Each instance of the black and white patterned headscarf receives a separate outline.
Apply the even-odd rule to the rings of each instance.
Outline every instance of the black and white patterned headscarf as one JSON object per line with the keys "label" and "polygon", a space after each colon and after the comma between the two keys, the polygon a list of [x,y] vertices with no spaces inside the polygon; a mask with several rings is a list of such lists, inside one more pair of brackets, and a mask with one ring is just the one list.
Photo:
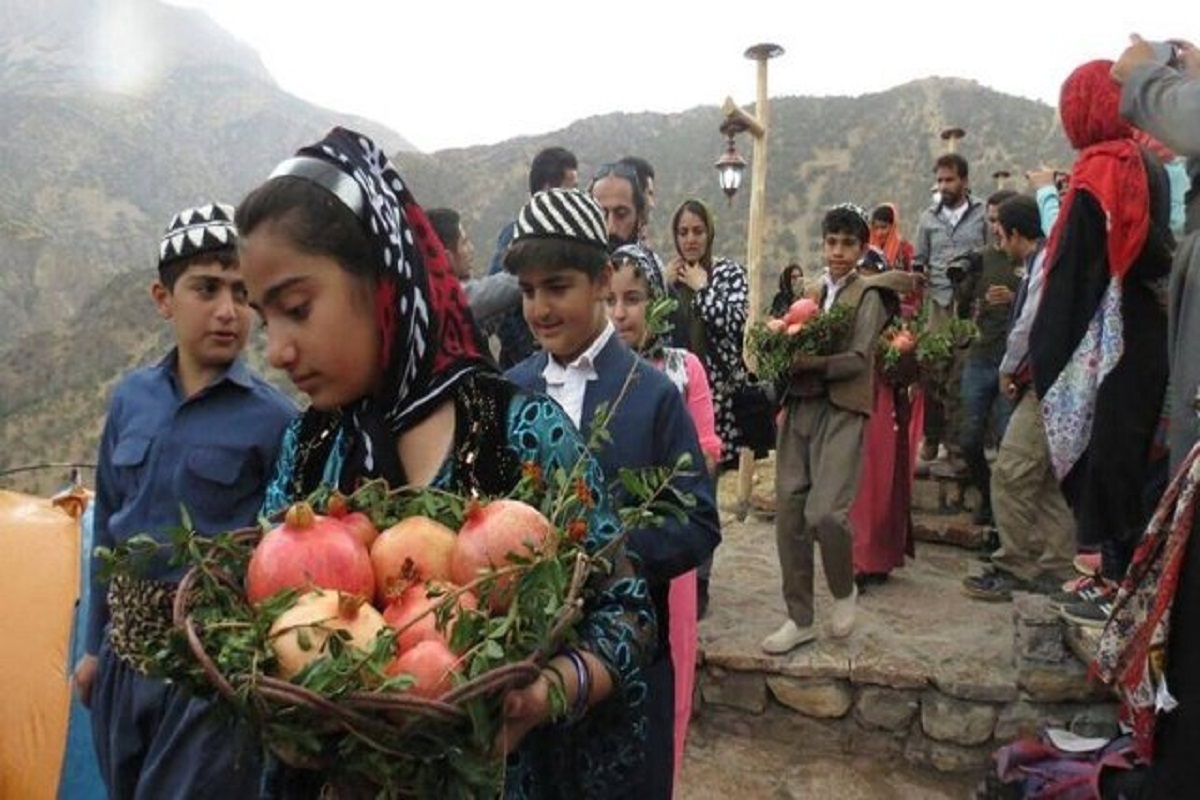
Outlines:
{"label": "black and white patterned headscarf", "polygon": [[[280,165],[274,175],[294,175],[312,180],[335,194],[364,223],[379,280],[375,300],[375,312],[382,343],[381,356],[384,378],[380,392],[349,409],[349,422],[359,436],[367,472],[375,472],[374,440],[386,434],[394,437],[424,419],[443,403],[457,383],[488,365],[480,352],[466,297],[425,214],[380,147],[364,135],[341,127],[333,129],[324,139],[297,152],[298,158]],[[303,162],[313,158],[334,165],[340,174],[331,178],[312,173]],[[362,193],[359,197],[341,176],[348,176]]]}

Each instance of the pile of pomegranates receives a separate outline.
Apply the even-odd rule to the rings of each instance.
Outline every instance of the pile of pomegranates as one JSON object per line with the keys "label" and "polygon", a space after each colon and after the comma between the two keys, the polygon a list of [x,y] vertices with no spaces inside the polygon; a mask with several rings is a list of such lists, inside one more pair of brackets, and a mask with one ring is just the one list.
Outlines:
{"label": "pile of pomegranates", "polygon": [[779,318],[773,318],[766,323],[767,329],[773,333],[785,333],[791,336],[799,334],[810,320],[820,312],[820,306],[812,299],[805,296],[793,302],[783,316]]}
{"label": "pile of pomegranates", "polygon": [[328,641],[335,635],[347,647],[370,653],[380,632],[395,631],[395,655],[384,671],[390,675],[409,675],[413,682],[408,691],[427,698],[440,696],[453,686],[470,643],[457,642],[457,652],[450,647],[456,624],[464,614],[502,614],[510,606],[521,573],[537,558],[554,555],[559,538],[551,522],[535,508],[519,500],[499,499],[470,505],[458,532],[431,518],[411,515],[380,533],[362,511],[349,511],[344,502],[331,502],[329,515],[316,514],[306,502],[291,506],[282,523],[264,535],[251,556],[246,576],[246,598],[257,606],[285,589],[299,593],[296,601],[273,621],[269,635],[279,676],[290,680],[329,652]]}

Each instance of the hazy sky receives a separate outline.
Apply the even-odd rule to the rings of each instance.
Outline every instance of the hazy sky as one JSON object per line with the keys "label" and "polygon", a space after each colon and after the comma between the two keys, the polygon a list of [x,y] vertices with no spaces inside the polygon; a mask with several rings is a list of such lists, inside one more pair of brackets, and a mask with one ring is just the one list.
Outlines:
{"label": "hazy sky", "polygon": [[755,101],[755,65],[741,55],[749,45],[766,41],[782,45],[787,52],[769,65],[769,96],[860,95],[932,75],[971,78],[993,89],[1056,104],[1060,83],[1075,66],[1093,58],[1116,58],[1134,31],[1148,38],[1200,39],[1199,25],[1183,0],[1124,2],[1065,0],[934,1],[754,0],[714,3],[709,0],[611,0],[595,3],[541,0],[425,0],[336,0],[319,4],[286,0],[174,0],[175,4],[203,8],[222,26],[255,49],[283,89],[317,104],[383,122],[424,151],[493,143],[516,136],[549,132],[586,117],[613,112],[675,112],[701,105],[719,105],[728,94],[745,106]]}

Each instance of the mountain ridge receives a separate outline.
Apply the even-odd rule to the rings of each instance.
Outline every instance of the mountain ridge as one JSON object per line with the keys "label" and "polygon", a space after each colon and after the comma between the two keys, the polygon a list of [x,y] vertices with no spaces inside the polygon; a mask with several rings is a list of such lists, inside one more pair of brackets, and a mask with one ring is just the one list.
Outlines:
{"label": "mountain ridge", "polygon": [[[51,16],[106,6],[101,0],[21,0],[0,10],[0,27],[15,34],[0,43],[0,118],[11,123],[11,135],[0,138],[0,163],[21,167],[0,172],[0,351],[7,368],[0,371],[0,469],[49,461],[91,461],[109,390],[124,370],[160,359],[170,345],[169,331],[155,315],[147,294],[159,235],[175,210],[214,199],[235,203],[281,160],[337,124],[361,130],[387,147],[421,205],[457,207],[477,248],[477,272],[486,269],[496,235],[527,198],[527,165],[538,150],[552,144],[566,146],[578,155],[582,187],[598,165],[634,153],[655,164],[658,207],[651,225],[651,242],[665,258],[673,253],[667,229],[673,209],[686,197],[698,197],[716,209],[718,253],[744,261],[751,172],[731,205],[717,188],[713,163],[724,148],[718,106],[699,106],[676,113],[622,112],[591,116],[554,131],[483,145],[421,153],[384,125],[319,109],[279,90],[253,53],[215,26],[150,0],[124,0],[115,4],[217,38],[210,51],[231,53],[229,63],[181,61],[159,75],[153,92],[137,94],[98,90],[73,72],[74,56],[53,50],[53,25],[21,18],[20,9],[45,5]],[[937,133],[950,124],[968,129],[958,150],[970,160],[976,194],[987,196],[995,169],[1020,171],[1044,162],[1066,168],[1073,157],[1049,105],[1012,97],[965,79],[929,77],[861,97],[773,97],[762,291],[768,302],[780,268],[793,259],[812,267],[818,255],[819,221],[825,207],[850,199],[867,207],[886,200],[898,203],[904,230],[911,234],[919,211],[928,203],[933,161],[945,148]],[[32,476],[24,486],[45,492],[57,476]],[[263,366],[260,332],[247,350],[253,364]],[[736,146],[748,161],[754,157],[749,136],[740,136]]]}

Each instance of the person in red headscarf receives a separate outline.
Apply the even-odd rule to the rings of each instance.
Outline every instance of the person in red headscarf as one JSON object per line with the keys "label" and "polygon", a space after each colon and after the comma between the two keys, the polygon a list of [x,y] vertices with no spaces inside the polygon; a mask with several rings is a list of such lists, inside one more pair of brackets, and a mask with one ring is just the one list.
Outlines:
{"label": "person in red headscarf", "polygon": [[[1174,241],[1169,229],[1170,200],[1167,175],[1157,156],[1134,140],[1132,127],[1119,116],[1120,88],[1110,75],[1111,61],[1092,61],[1074,70],[1061,88],[1060,111],[1064,132],[1079,152],[1048,247],[1045,287],[1030,338],[1031,377],[1042,407],[1052,464],[1076,518],[1080,544],[1101,546],[1103,577],[1120,582],[1151,509],[1143,492],[1167,380],[1165,280],[1169,274]],[[1074,621],[1099,625],[1106,620],[1106,608],[1067,606],[1066,615]]]}
{"label": "person in red headscarf", "polygon": [[[854,534],[853,558],[855,581],[859,591],[886,581],[893,569],[903,566],[905,558],[915,555],[911,511],[911,498],[916,465],[924,424],[924,398],[919,385],[893,385],[880,369],[876,376],[873,409],[864,429],[864,450],[873,456],[862,461],[857,493],[849,514]],[[901,235],[897,205],[886,202],[874,208],[870,216],[870,248],[881,256],[885,270],[911,272],[914,249]],[[921,291],[918,284],[913,291],[899,293],[901,318],[913,318],[921,306]]]}

